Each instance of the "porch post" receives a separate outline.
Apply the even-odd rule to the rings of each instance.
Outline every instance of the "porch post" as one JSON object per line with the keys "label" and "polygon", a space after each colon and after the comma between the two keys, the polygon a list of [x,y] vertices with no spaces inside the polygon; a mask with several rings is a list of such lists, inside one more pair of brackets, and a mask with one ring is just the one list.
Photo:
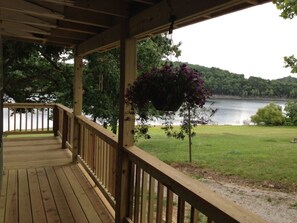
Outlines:
{"label": "porch post", "polygon": [[3,170],[3,74],[3,40],[1,34],[0,37],[0,194],[2,189]]}
{"label": "porch post", "polygon": [[123,147],[126,146],[132,146],[134,143],[134,138],[132,132],[133,128],[134,130],[135,119],[134,115],[130,114],[130,109],[125,102],[124,98],[127,86],[135,80],[137,72],[136,39],[128,37],[127,30],[128,30],[126,22],[122,27],[122,36],[120,46],[120,108],[118,146],[117,162],[116,193],[116,206],[115,223],[121,223],[125,222],[125,218],[129,216],[130,191],[131,187],[130,182],[131,164],[128,160],[127,153],[124,152]]}
{"label": "porch post", "polygon": [[83,86],[83,82],[82,78],[83,74],[83,62],[82,57],[77,55],[75,51],[74,64],[74,72],[73,95],[73,116],[74,114],[73,123],[73,149],[72,160],[73,162],[77,162],[77,158],[79,147],[79,134],[80,136],[79,126],[77,118],[77,116],[82,114],[82,104]]}

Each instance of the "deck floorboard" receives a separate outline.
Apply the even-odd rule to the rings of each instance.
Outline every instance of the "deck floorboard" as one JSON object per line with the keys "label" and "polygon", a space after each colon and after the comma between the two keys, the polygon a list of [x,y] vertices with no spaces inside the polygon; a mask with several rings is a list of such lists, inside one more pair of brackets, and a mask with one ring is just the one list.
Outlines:
{"label": "deck floorboard", "polygon": [[53,222],[72,223],[76,222],[81,223],[87,222],[94,223],[105,223],[114,222],[114,218],[105,206],[89,178],[85,176],[78,164],[71,164],[71,155],[69,151],[61,148],[60,141],[54,137],[40,137],[30,139],[26,138],[4,139],[4,170],[3,185],[0,200],[0,222],[7,223],[15,222],[34,223]]}

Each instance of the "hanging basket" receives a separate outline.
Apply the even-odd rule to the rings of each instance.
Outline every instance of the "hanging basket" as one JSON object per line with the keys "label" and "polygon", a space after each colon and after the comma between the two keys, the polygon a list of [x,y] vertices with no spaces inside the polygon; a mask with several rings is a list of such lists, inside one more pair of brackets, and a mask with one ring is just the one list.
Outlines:
{"label": "hanging basket", "polygon": [[181,106],[183,102],[184,98],[180,96],[175,97],[169,94],[168,95],[164,95],[161,97],[157,97],[151,98],[151,102],[152,104],[157,110],[162,111],[177,111]]}
{"label": "hanging basket", "polygon": [[197,105],[201,107],[205,104],[206,97],[208,94],[204,87],[204,82],[201,78],[199,73],[183,64],[179,67],[173,67],[173,65],[165,65],[160,68],[155,68],[150,71],[139,76],[132,85],[128,88],[126,96],[127,101],[139,110],[146,110],[148,113],[149,103],[151,103],[157,110],[164,111],[177,111],[184,101],[193,105]]}

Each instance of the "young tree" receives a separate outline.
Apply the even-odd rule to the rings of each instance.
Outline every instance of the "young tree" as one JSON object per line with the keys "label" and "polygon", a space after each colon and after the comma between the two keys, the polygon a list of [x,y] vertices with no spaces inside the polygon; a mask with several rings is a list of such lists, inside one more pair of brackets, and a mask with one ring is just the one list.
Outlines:
{"label": "young tree", "polygon": [[256,124],[258,125],[262,125],[275,126],[283,125],[285,121],[285,118],[282,112],[282,107],[273,103],[271,103],[269,104],[263,108],[258,109],[257,113],[256,114],[251,116],[251,121]]}
{"label": "young tree", "polygon": [[205,125],[211,122],[211,119],[217,110],[217,109],[212,108],[212,104],[208,107],[191,106],[187,103],[183,104],[179,111],[179,116],[183,118],[180,125],[180,127],[177,131],[172,125],[172,119],[170,112],[167,116],[168,119],[165,119],[164,125],[163,129],[164,129],[166,134],[168,137],[172,137],[183,140],[184,140],[187,136],[188,140],[189,162],[192,163],[192,141],[194,136],[196,136],[196,133],[194,129],[197,125]]}

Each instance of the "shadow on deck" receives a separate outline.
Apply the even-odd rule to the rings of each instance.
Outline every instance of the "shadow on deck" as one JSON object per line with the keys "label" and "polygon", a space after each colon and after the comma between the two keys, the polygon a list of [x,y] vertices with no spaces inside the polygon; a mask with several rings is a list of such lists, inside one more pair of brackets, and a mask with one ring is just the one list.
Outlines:
{"label": "shadow on deck", "polygon": [[0,222],[34,222],[38,223],[49,222],[104,222],[102,223],[114,222],[113,214],[107,208],[102,198],[98,189],[79,164],[71,164],[71,153],[66,149],[61,149],[61,143],[59,139],[55,137],[39,137],[37,138],[6,138],[4,141],[4,172],[2,193],[0,199]]}

